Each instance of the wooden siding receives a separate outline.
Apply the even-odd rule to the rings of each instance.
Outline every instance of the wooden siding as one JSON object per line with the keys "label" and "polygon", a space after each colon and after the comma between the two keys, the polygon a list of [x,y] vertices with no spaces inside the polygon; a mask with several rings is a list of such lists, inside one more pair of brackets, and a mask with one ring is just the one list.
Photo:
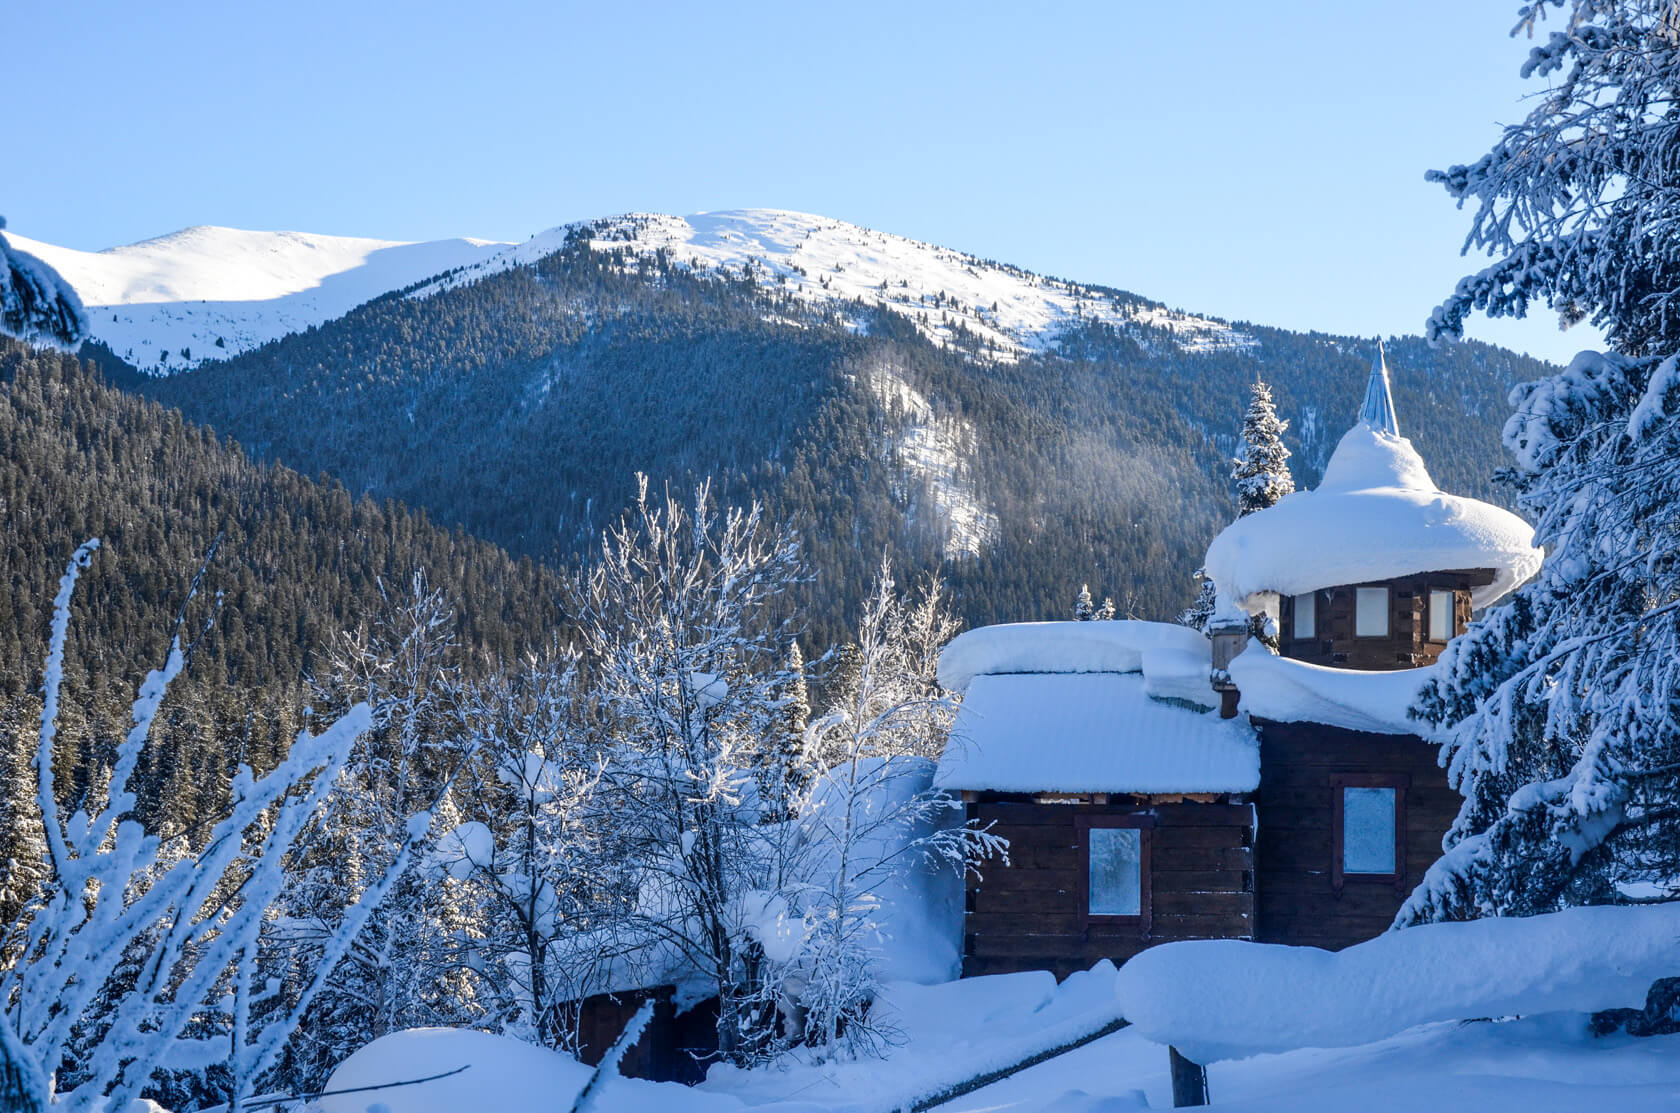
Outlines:
{"label": "wooden siding", "polygon": [[[1404,899],[1441,852],[1441,841],[1462,802],[1436,763],[1438,748],[1414,736],[1367,734],[1319,724],[1256,721],[1261,737],[1261,781],[1255,800],[1260,822],[1255,850],[1256,938],[1263,942],[1309,945],[1338,949],[1385,932]],[[1404,793],[1405,852],[1403,876],[1396,882],[1349,876],[1339,894],[1334,890],[1333,778],[1340,774],[1389,774],[1410,778]]]}
{"label": "wooden siding", "polygon": [[693,1084],[703,1080],[707,1061],[717,1053],[715,998],[678,1013],[670,986],[652,989],[593,995],[578,1002],[579,1058],[588,1065],[598,1065],[647,997],[655,1000],[654,1014],[640,1039],[626,1053],[619,1070],[628,1077]]}
{"label": "wooden siding", "polygon": [[[1455,634],[1465,631],[1471,616],[1471,588],[1491,583],[1494,575],[1489,569],[1424,574],[1316,591],[1315,637],[1308,639],[1293,638],[1293,599],[1285,596],[1280,605],[1281,650],[1285,656],[1319,665],[1366,670],[1396,670],[1435,663],[1445,643],[1431,640],[1428,625],[1428,593],[1432,590],[1452,590],[1455,596],[1454,615]],[[1357,587],[1383,587],[1389,589],[1389,634],[1385,637],[1358,637],[1354,630]]]}
{"label": "wooden siding", "polygon": [[[979,878],[969,875],[964,923],[964,977],[1046,968],[1060,978],[1107,957],[1117,964],[1158,941],[1199,938],[1253,938],[1255,914],[1251,806],[1247,803],[1069,804],[1036,802],[1025,798],[969,801],[967,815],[1010,841],[1010,865],[984,864]],[[1085,921],[1079,901],[1085,883],[1078,820],[1117,816],[1149,816],[1149,929]]]}

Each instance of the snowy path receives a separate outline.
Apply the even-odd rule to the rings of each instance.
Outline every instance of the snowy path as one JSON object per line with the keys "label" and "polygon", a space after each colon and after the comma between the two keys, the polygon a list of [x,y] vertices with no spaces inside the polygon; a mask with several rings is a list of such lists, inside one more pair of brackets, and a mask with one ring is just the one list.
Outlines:
{"label": "snowy path", "polygon": [[[1619,1038],[1595,1041],[1584,1036],[1580,1017],[1564,1015],[1501,1023],[1443,1024],[1427,1026],[1378,1043],[1337,1051],[1308,1050],[1217,1064],[1210,1068],[1211,1108],[1243,1113],[1576,1113],[1609,1109],[1621,1113],[1670,1113],[1680,1107],[1680,1036],[1638,1040]],[[1171,1108],[1166,1049],[1126,1029],[936,1108],[938,1113],[1117,1113],[1128,1108]]]}

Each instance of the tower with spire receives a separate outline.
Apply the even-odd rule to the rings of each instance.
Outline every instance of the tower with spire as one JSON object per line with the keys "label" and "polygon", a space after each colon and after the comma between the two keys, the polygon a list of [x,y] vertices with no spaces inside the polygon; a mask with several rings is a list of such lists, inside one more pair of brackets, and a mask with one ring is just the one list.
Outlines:
{"label": "tower with spire", "polygon": [[1449,638],[1463,631],[1473,611],[1502,596],[1537,570],[1542,554],[1532,544],[1532,527],[1504,508],[1440,491],[1412,443],[1401,435],[1384,351],[1379,339],[1357,419],[1338,444],[1316,489],[1286,496],[1274,506],[1239,519],[1214,539],[1204,566],[1225,605],[1274,618],[1283,655],[1320,665],[1367,670],[1403,669],[1433,663]]}

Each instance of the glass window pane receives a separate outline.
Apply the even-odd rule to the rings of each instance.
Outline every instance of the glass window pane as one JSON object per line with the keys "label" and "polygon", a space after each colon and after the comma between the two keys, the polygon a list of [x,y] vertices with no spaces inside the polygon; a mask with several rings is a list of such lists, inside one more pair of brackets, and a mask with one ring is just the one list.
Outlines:
{"label": "glass window pane", "polygon": [[1089,881],[1089,913],[1093,915],[1141,915],[1141,831],[1136,828],[1094,828],[1089,829],[1090,870]]}
{"label": "glass window pane", "polygon": [[1395,873],[1396,805],[1396,790],[1392,788],[1362,788],[1348,787],[1343,789],[1343,872],[1350,874],[1391,874]]}
{"label": "glass window pane", "polygon": [[1386,636],[1389,631],[1389,602],[1388,589],[1359,587],[1356,596],[1356,636]]}
{"label": "glass window pane", "polygon": [[1449,591],[1430,591],[1429,634],[1431,639],[1437,641],[1448,641],[1454,634],[1454,594]]}
{"label": "glass window pane", "polygon": [[1316,637],[1316,593],[1308,593],[1293,597],[1293,635],[1298,639]]}

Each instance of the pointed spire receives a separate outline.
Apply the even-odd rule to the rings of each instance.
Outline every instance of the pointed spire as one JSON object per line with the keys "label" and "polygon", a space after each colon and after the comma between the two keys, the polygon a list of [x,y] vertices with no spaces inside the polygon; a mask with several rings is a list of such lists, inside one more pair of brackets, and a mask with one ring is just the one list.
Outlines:
{"label": "pointed spire", "polygon": [[1382,343],[1379,337],[1365,396],[1359,415],[1359,420],[1377,431],[1398,437],[1400,433],[1391,394],[1389,378]]}

